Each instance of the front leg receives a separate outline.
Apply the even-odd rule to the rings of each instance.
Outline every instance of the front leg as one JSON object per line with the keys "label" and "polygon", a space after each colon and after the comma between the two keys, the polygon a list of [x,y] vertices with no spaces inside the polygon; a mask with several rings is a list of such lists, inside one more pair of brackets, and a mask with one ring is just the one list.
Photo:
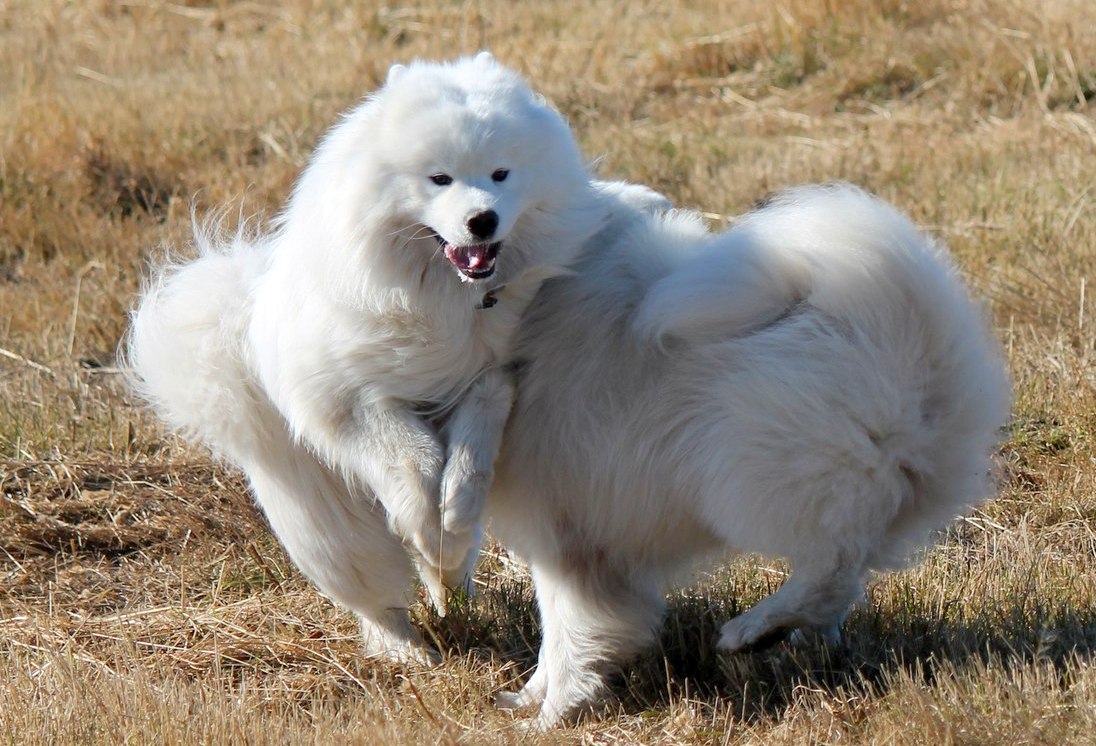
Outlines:
{"label": "front leg", "polygon": [[460,567],[468,552],[471,537],[450,535],[442,530],[438,496],[445,459],[443,446],[433,426],[408,408],[404,402],[389,398],[372,398],[358,391],[352,401],[310,398],[291,411],[294,430],[314,447],[328,464],[373,493],[385,510],[392,530],[419,553],[427,564],[448,570]]}
{"label": "front leg", "polygon": [[522,691],[497,695],[495,704],[505,710],[540,704],[539,712],[525,726],[538,731],[551,729],[597,703],[604,689],[606,673],[653,641],[665,607],[665,601],[654,579],[638,567],[614,570],[592,556],[579,554],[570,558],[577,567],[533,566],[532,571],[543,634],[537,669]]}
{"label": "front leg", "polygon": [[442,524],[445,531],[461,534],[475,530],[481,521],[483,505],[494,474],[494,464],[498,454],[504,429],[514,400],[515,390],[512,373],[502,368],[493,368],[486,371],[474,382],[453,413],[445,427],[443,435],[447,441],[447,456],[441,483],[441,504]]}
{"label": "front leg", "polygon": [[500,367],[486,371],[475,381],[454,410],[443,430],[443,437],[448,443],[445,467],[441,478],[440,501],[442,536],[459,541],[459,547],[465,552],[463,561],[456,567],[439,567],[428,562],[419,564],[419,575],[436,609],[444,615],[449,589],[461,588],[471,593],[471,579],[483,535],[481,518],[484,502],[494,474],[494,465],[514,396],[512,374]]}

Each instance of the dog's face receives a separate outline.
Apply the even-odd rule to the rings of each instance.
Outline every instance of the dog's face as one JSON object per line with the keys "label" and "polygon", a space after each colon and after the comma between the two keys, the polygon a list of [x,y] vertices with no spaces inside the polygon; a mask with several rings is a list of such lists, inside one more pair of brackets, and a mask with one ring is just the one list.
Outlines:
{"label": "dog's face", "polygon": [[480,157],[460,159],[428,158],[432,165],[419,166],[410,177],[419,182],[413,189],[415,193],[414,206],[419,212],[418,219],[439,245],[445,259],[449,261],[462,279],[472,281],[488,279],[494,274],[499,253],[521,215],[528,207],[528,195],[523,188],[521,174],[528,164],[515,162],[504,154],[489,147],[473,154]]}
{"label": "dog's face", "polygon": [[543,215],[558,213],[574,202],[589,177],[573,140],[561,117],[533,94],[517,76],[483,55],[448,66],[417,66],[393,69],[381,97],[375,134],[387,171],[387,189],[397,197],[392,209],[398,214],[404,235],[415,236],[399,250],[430,251],[430,260],[446,260],[462,282],[477,282],[522,270],[520,265],[552,258],[524,256],[522,247],[535,242],[543,252],[545,228],[536,224]]}

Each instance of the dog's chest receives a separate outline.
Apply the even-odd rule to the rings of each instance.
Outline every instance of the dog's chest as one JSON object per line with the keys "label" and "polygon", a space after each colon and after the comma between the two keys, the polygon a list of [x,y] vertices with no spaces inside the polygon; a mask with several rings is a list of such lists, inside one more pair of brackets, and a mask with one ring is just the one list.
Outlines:
{"label": "dog's chest", "polygon": [[482,370],[508,362],[521,314],[510,299],[500,298],[493,306],[486,308],[450,309],[447,313],[433,313],[429,315],[394,314],[382,320],[387,349],[382,352],[387,358],[392,375],[383,377],[394,390],[389,393],[403,399],[414,401],[444,401],[461,392]]}

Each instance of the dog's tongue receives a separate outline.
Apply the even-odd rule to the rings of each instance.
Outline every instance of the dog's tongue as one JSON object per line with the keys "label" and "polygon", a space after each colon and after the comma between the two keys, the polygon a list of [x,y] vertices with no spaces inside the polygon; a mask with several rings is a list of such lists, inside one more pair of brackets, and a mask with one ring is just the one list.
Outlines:
{"label": "dog's tongue", "polygon": [[494,244],[477,244],[462,246],[454,246],[448,243],[445,248],[445,253],[449,261],[459,268],[472,271],[488,269],[494,261],[496,250]]}

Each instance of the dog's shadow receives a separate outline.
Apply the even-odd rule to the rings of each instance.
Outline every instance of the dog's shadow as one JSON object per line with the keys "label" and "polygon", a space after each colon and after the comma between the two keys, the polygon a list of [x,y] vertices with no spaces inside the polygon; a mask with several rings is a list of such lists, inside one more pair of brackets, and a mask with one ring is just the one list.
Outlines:
{"label": "dog's shadow", "polygon": [[[781,715],[801,692],[816,692],[835,697],[881,697],[902,677],[929,684],[944,670],[959,671],[984,664],[1010,669],[1032,662],[1047,663],[1063,674],[1080,659],[1092,659],[1096,650],[1096,606],[1047,605],[1020,594],[1004,603],[988,602],[983,606],[918,601],[915,594],[881,600],[873,592],[852,611],[842,630],[843,642],[836,647],[809,640],[798,646],[782,643],[763,651],[730,655],[716,649],[721,624],[750,606],[728,595],[687,589],[672,596],[656,647],[624,665],[611,680],[616,705],[626,714],[662,711],[681,699],[709,704],[748,723]],[[426,620],[437,644],[452,653],[494,663],[507,662],[515,680],[533,669],[541,638],[536,609],[528,583],[511,581],[490,586],[476,598],[462,603],[445,618]]]}
{"label": "dog's shadow", "polygon": [[853,611],[842,630],[842,643],[833,647],[813,639],[800,646],[783,643],[763,651],[730,655],[716,651],[720,625],[733,615],[706,602],[703,597],[680,595],[671,604],[657,648],[622,673],[621,706],[630,713],[661,709],[682,696],[717,703],[748,723],[782,714],[797,695],[808,691],[839,699],[882,696],[903,678],[930,685],[939,675],[986,665],[1010,670],[1033,661],[1051,665],[1060,673],[1096,653],[1096,607],[1078,608],[1065,604],[1047,608],[1020,596],[1004,604],[991,604],[978,608],[955,605],[944,609],[906,597],[898,606],[868,598]]}

